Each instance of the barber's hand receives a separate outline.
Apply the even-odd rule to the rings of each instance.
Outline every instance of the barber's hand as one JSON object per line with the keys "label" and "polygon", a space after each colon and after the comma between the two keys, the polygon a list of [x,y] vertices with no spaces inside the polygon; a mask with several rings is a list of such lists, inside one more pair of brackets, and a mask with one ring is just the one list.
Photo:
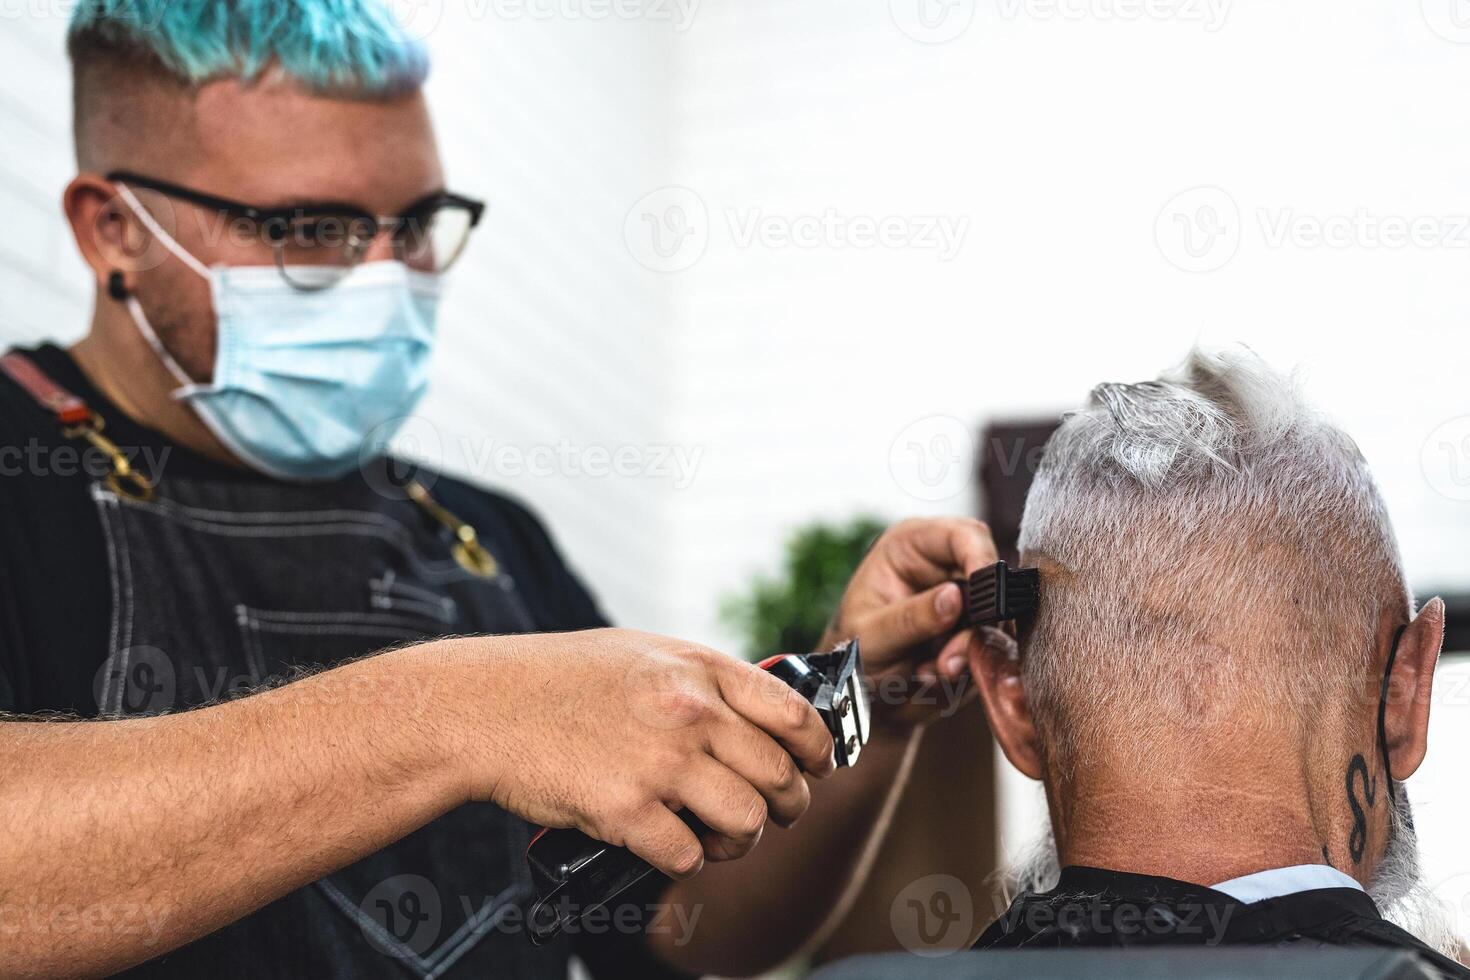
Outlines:
{"label": "barber's hand", "polygon": [[[787,827],[805,811],[811,798],[803,771],[822,777],[832,774],[832,740],[814,708],[789,687],[758,667],[694,644],[636,631],[608,629],[524,637],[511,657],[488,657],[479,686],[482,699],[477,710],[490,737],[462,747],[471,757],[471,798],[487,799],[535,824],[577,828],[595,838],[628,848],[660,870],[678,879],[699,872],[705,858],[722,861],[742,856],[756,844],[767,819]],[[700,839],[676,813],[687,808],[711,830]]]}
{"label": "barber's hand", "polygon": [[865,672],[875,687],[873,705],[875,725],[893,725],[900,729],[929,721],[958,707],[956,700],[970,695],[973,685],[960,685],[966,671],[968,644],[983,641],[970,630],[953,632],[964,605],[960,587],[950,583],[998,560],[989,528],[978,520],[963,518],[908,519],[886,530],[865,557],[849,583],[823,646],[853,637],[860,639]]}

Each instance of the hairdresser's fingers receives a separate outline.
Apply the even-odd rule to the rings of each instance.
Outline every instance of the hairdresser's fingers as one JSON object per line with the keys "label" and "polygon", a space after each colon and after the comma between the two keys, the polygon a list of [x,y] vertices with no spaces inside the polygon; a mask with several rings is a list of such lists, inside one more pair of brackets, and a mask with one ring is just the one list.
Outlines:
{"label": "hairdresser's fingers", "polygon": [[768,812],[766,801],[747,780],[713,758],[705,755],[685,772],[679,788],[680,798],[684,806],[708,828],[699,835],[706,857],[715,861],[731,860],[744,856],[756,845],[765,826]]}
{"label": "hairdresser's fingers", "polygon": [[687,823],[661,803],[650,801],[638,812],[625,833],[624,845],[632,852],[671,878],[682,879],[690,877],[702,869],[705,856],[703,844]]}
{"label": "hairdresser's fingers", "polygon": [[934,668],[938,676],[953,681],[965,675],[968,670],[968,651],[972,642],[976,642],[975,631],[967,629],[954,634],[946,640],[935,657]]}
{"label": "hairdresser's fingers", "polygon": [[751,724],[766,732],[786,749],[804,771],[824,778],[834,771],[832,737],[814,706],[800,694],[773,675],[753,665],[730,658],[723,658],[718,663],[716,677],[720,692],[726,704]]}
{"label": "hairdresser's fingers", "polygon": [[728,725],[721,725],[711,743],[710,750],[714,758],[747,782],[764,797],[767,804],[769,818],[780,826],[789,827],[805,812],[810,802],[810,789],[793,757],[767,734],[730,711]]}
{"label": "hairdresser's fingers", "polygon": [[893,527],[885,537],[886,556],[895,570],[911,587],[922,588],[955,577],[962,577],[997,560],[996,549],[988,527],[983,522],[969,518],[933,518],[904,521]]}
{"label": "hairdresser's fingers", "polygon": [[994,626],[983,626],[976,629],[962,631],[947,641],[936,657],[935,666],[939,676],[950,681],[958,680],[969,672],[969,652],[976,647],[985,647],[1000,652],[1006,659],[1015,660],[1019,655],[1019,646],[1015,638],[1005,631]]}
{"label": "hairdresser's fingers", "polygon": [[954,629],[962,612],[963,598],[960,587],[947,582],[914,595],[868,611],[853,623],[854,630],[861,641],[865,658],[873,662],[881,662]]}

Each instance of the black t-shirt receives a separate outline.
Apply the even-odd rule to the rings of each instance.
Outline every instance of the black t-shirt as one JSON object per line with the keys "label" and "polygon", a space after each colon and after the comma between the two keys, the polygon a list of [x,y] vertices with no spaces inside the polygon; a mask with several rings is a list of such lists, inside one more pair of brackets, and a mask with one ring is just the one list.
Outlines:
{"label": "black t-shirt", "polygon": [[[112,601],[105,537],[87,486],[97,474],[106,472],[105,457],[82,440],[64,437],[54,416],[7,376],[0,373],[0,711],[25,713],[60,712],[90,718],[98,713],[93,684],[107,657]],[[545,530],[526,508],[510,499],[443,476],[433,478],[433,498],[472,526],[510,573],[539,631],[594,628],[606,624],[594,601],[561,558]],[[168,474],[246,481],[269,479],[216,461],[171,444],[159,433],[129,419],[91,384],[66,351],[48,344],[27,353],[48,376],[80,398],[105,419],[107,436],[124,449],[146,475],[163,463]]]}

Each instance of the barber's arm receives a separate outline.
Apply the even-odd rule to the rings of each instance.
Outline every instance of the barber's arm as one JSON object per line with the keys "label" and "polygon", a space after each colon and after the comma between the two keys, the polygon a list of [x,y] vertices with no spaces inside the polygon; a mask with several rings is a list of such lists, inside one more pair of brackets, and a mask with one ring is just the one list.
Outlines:
{"label": "barber's arm", "polygon": [[[708,868],[696,878],[672,883],[662,900],[701,912],[697,927],[689,936],[675,929],[650,930],[649,940],[659,956],[686,972],[746,975],[770,969],[798,953],[817,947],[840,921],[867,874],[907,781],[909,766],[926,724],[971,689],[962,683],[969,632],[953,633],[962,608],[960,589],[947,583],[997,560],[989,530],[979,521],[957,518],[906,521],[890,529],[876,543],[851,580],[826,642],[857,636],[861,641],[866,673],[875,686],[873,702],[874,734],[855,767],[811,787],[811,806],[799,824],[788,830],[773,827],[745,859]],[[927,682],[923,697],[912,697],[917,682]]]}
{"label": "barber's arm", "polygon": [[[690,644],[632,631],[602,630],[577,633],[458,639],[434,642],[369,658],[236,701],[174,715],[111,721],[0,721],[0,956],[6,974],[108,974],[179,946],[378,849],[461,803],[487,799],[535,823],[573,827],[631,849],[664,872],[680,878],[698,871],[706,857],[736,857],[750,850],[766,817],[789,823],[808,805],[806,781],[791,778],[793,759],[812,773],[829,771],[831,741],[815,712],[800,696],[753,666]],[[703,845],[674,811],[687,807],[714,831]],[[67,923],[103,923],[81,943],[58,940]]]}

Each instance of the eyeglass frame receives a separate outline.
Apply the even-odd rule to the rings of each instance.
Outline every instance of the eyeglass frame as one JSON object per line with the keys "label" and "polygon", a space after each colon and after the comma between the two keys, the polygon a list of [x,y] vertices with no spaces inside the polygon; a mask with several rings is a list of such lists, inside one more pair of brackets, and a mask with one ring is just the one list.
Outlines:
{"label": "eyeglass frame", "polygon": [[[252,220],[263,229],[271,228],[271,222],[280,222],[281,232],[277,236],[266,230],[266,236],[276,254],[278,267],[285,261],[279,246],[285,239],[285,229],[293,218],[339,218],[350,228],[353,222],[362,222],[373,231],[365,237],[348,232],[343,248],[350,248],[346,269],[357,265],[369,244],[385,229],[395,229],[405,221],[446,208],[458,208],[468,211],[470,218],[464,241],[436,273],[441,273],[455,262],[462,252],[472,230],[477,226],[486,207],[485,202],[446,191],[434,192],[414,201],[399,215],[376,215],[356,205],[336,202],[260,207],[206,193],[166,181],[123,170],[113,170],[104,175],[106,180],[157,192],[169,197],[219,211],[227,216]],[[329,288],[335,281],[316,286],[303,285],[285,277],[293,287],[306,291],[319,288]]]}

